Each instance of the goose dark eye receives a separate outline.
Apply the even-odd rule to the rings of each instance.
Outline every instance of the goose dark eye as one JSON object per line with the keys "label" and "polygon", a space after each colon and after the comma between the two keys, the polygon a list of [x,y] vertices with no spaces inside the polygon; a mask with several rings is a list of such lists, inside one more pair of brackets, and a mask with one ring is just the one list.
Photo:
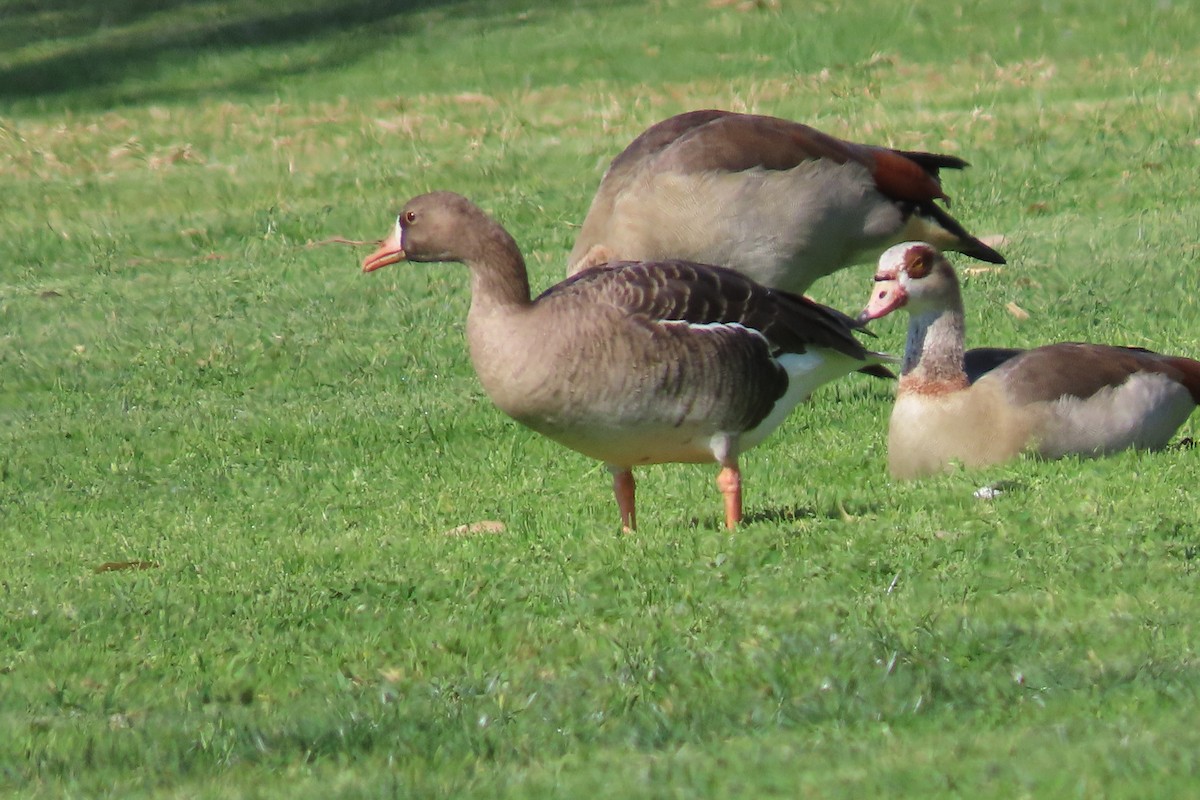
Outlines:
{"label": "goose dark eye", "polygon": [[416,211],[408,210],[403,215],[405,223],[412,223],[416,220],[417,216],[415,212]]}

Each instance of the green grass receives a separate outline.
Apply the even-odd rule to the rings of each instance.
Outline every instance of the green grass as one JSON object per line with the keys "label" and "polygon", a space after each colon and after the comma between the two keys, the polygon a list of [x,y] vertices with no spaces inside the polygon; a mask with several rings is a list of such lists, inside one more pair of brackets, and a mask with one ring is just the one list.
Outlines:
{"label": "green grass", "polygon": [[[972,342],[1017,346],[1065,339],[1106,341],[1200,354],[1200,205],[1196,198],[1200,18],[1194,3],[996,2],[918,7],[884,1],[713,7],[701,2],[451,3],[0,3],[0,731],[0,790],[27,797],[867,797],[1185,797],[1200,775],[1196,488],[1200,467],[1190,446],[1093,462],[1028,461],[906,485],[886,478],[884,436],[891,386],[856,376],[826,389],[744,462],[751,522],[732,537],[721,530],[713,468],[672,465],[641,471],[639,533],[621,537],[604,470],[508,422],[483,396],[464,353],[467,276],[459,266],[401,265],[363,277],[360,250],[313,242],[380,237],[403,199],[434,187],[463,191],[500,217],[524,246],[537,289],[561,277],[571,242],[607,160],[650,122],[705,105],[784,115],[853,139],[962,154],[975,166],[946,180],[956,214],[977,234],[1005,234],[1010,266],[966,280]],[[866,302],[870,270],[861,266],[816,285],[814,295],[849,311]],[[446,530],[480,520],[502,520],[504,533],[449,537]],[[900,349],[903,322],[883,320],[877,346]],[[1002,481],[1007,491],[991,502],[973,499],[975,488]],[[96,570],[109,562],[147,562],[148,569]]]}

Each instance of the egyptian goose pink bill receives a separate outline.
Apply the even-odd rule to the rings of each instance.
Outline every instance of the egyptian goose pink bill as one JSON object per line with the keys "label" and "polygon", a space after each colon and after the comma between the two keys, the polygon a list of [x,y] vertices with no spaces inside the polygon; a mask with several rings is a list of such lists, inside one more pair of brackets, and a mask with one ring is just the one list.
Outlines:
{"label": "egyptian goose pink bill", "polygon": [[902,308],[907,310],[910,318],[901,376],[889,425],[888,458],[891,475],[907,480],[943,471],[953,463],[976,467],[1007,461],[1026,451],[1048,460],[1071,455],[1100,456],[1131,448],[1155,450],[1164,447],[1200,401],[1200,362],[1136,348],[1078,343],[1060,343],[1022,351],[985,351],[984,361],[994,359],[994,368],[977,368],[978,376],[969,377],[964,367],[964,313],[959,284],[954,269],[943,254],[927,243],[909,242],[894,246],[881,255],[871,298],[859,321],[875,320]]}
{"label": "egyptian goose pink bill", "polygon": [[394,231],[362,265],[365,273],[400,261],[464,263],[469,269],[471,289],[467,336],[471,361],[487,394],[500,409],[520,423],[609,467],[623,528],[636,528],[633,467],[666,462],[717,462],[727,527],[735,527],[743,513],[739,455],[765,439],[798,403],[823,384],[855,370],[888,374],[880,365],[895,359],[865,350],[852,333],[855,323],[847,316],[802,297],[761,287],[737,272],[683,261],[618,263],[585,270],[531,299],[525,264],[517,245],[505,229],[462,195],[436,191],[410,200],[399,214]]}
{"label": "egyptian goose pink bill", "polygon": [[647,129],[613,160],[597,191],[568,260],[568,275],[605,261],[682,259],[731,267],[765,285],[797,293],[805,293],[816,280],[848,265],[874,261],[887,247],[915,238],[992,263],[1004,263],[1003,256],[965,230],[937,201],[949,202],[940,181],[939,170],[965,168],[968,162],[954,156],[892,149],[844,141],[802,124],[778,118],[701,109],[669,118]]}

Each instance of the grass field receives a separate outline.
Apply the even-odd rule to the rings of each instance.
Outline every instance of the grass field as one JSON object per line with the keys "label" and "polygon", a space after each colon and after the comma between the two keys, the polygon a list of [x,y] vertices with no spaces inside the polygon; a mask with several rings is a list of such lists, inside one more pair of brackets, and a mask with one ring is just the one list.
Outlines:
{"label": "grass field", "polygon": [[[732,536],[722,531],[713,468],[675,465],[642,470],[638,534],[621,536],[605,470],[520,428],[491,407],[472,374],[462,337],[468,282],[461,266],[401,265],[361,276],[361,249],[320,241],[380,238],[407,197],[437,187],[466,193],[503,220],[525,249],[536,289],[556,281],[605,163],[645,126],[675,112],[711,106],[784,115],[855,140],[960,154],[975,166],[946,178],[955,214],[976,233],[1004,235],[1008,267],[971,276],[965,286],[971,342],[1001,346],[1090,339],[1200,355],[1200,8],[1193,2],[790,3],[428,2],[0,2],[0,763],[0,792],[22,797],[1039,797],[1187,797],[1200,779],[1200,547],[1194,419],[1169,451],[1092,461],[1032,462],[901,485],[886,477],[884,436],[892,386],[858,376],[826,388],[744,462],[750,523]],[[851,312],[865,304],[872,270],[864,265],[815,285],[813,296]],[[877,347],[902,348],[903,320],[877,323]],[[483,519],[503,522],[503,533],[447,534]],[[994,501],[974,499],[980,485],[1005,487]]]}

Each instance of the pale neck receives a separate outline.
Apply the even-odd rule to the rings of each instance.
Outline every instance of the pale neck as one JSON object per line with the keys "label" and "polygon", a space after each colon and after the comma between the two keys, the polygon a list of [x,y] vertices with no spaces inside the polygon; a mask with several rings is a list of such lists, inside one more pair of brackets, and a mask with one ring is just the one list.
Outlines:
{"label": "pale neck", "polygon": [[911,316],[902,368],[902,376],[910,376],[923,382],[965,381],[964,358],[965,324],[960,294],[956,291],[940,306],[926,309]]}

